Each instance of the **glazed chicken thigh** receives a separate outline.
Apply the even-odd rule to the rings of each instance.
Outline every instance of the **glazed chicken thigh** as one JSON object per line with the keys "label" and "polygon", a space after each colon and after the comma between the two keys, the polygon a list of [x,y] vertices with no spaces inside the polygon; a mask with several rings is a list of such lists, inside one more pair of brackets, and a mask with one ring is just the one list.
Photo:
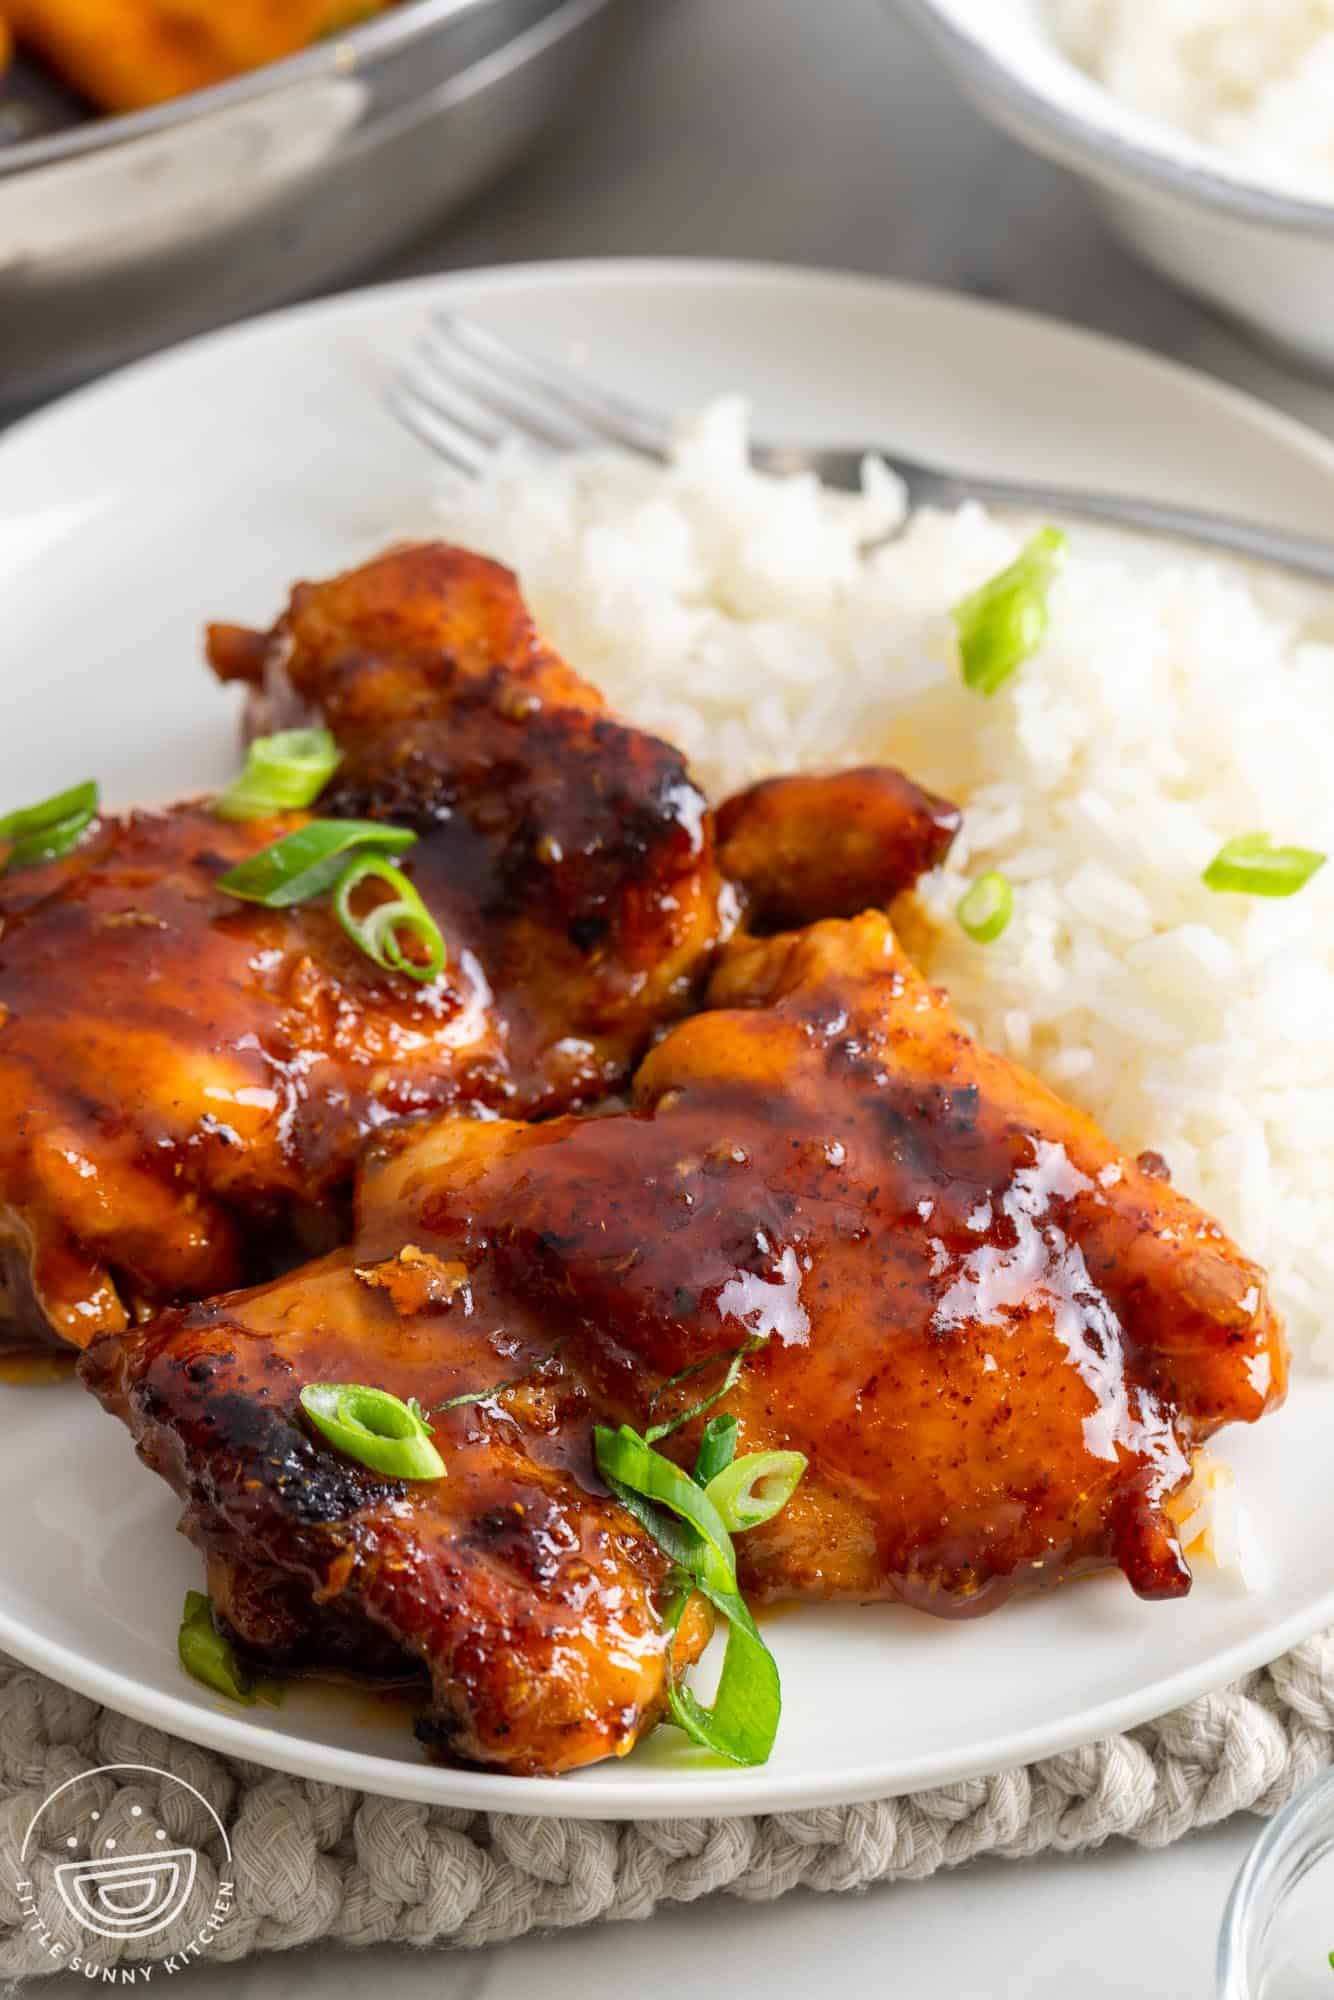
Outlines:
{"label": "glazed chicken thigh", "polygon": [[232,824],[203,804],[104,818],[68,857],[0,875],[0,1338],[84,1342],[165,1300],[201,1296],[267,1273],[275,1251],[328,1246],[346,1233],[351,1170],[364,1137],[395,1118],[467,1102],[531,1116],[597,1099],[624,1081],[658,1025],[685,1011],[725,922],[709,818],[676,750],[619,722],[536,634],[510,572],[461,550],[433,544],[402,548],[328,583],[300,586],[273,634],[215,631],[212,651],[224,672],[281,686],[286,707],[329,724],[344,760],[318,814],[394,820],[422,836],[403,863],[445,935],[447,965],[428,986],[382,970],[346,938],[325,902],[277,911],[240,903],[217,887],[223,872],[302,823],[303,814]]}
{"label": "glazed chicken thigh", "polygon": [[[150,1327],[96,1341],[80,1362],[86,1383],[132,1427],[141,1455],[186,1501],[181,1527],[203,1550],[215,1616],[252,1659],[277,1670],[310,1667],[396,1677],[423,1667],[431,1677],[417,1731],[432,1748],[518,1773],[555,1773],[629,1750],[665,1706],[670,1639],[663,1624],[670,1566],[649,1535],[601,1490],[593,1470],[589,1397],[572,1372],[507,1395],[435,1413],[435,1434],[448,1460],[447,1478],[411,1484],[384,1478],[337,1454],[305,1425],[295,1399],[305,1382],[370,1380],[427,1408],[495,1386],[512,1342],[475,1302],[461,1264],[397,1240],[383,1258],[363,1232],[355,1248],[259,1290],[165,1314]],[[708,1633],[698,1606],[677,1634],[677,1662],[693,1659]]]}
{"label": "glazed chicken thigh", "polygon": [[269,719],[320,721],[332,731],[344,760],[318,804],[322,817],[392,820],[423,837],[409,864],[444,932],[452,960],[474,961],[483,976],[509,1076],[500,1093],[537,1111],[600,1097],[623,1082],[657,1026],[686,1010],[721,930],[712,822],[678,750],[619,721],[537,633],[510,571],[442,543],[401,547],[323,585],[297,585],[285,615],[268,635],[211,627],[210,658],[223,679],[243,679]]}
{"label": "glazed chicken thigh", "polygon": [[[185,1501],[184,1529],[206,1552],[215,1607],[251,1657],[276,1663],[426,1664],[432,1681],[423,1733],[438,1749],[512,1769],[553,1770],[628,1747],[659,1713],[666,1671],[662,1559],[594,1473],[592,1425],[654,1422],[690,1404],[742,1349],[748,1359],[722,1407],[740,1420],[739,1450],[798,1447],[809,1469],[785,1510],[738,1541],[741,1586],[756,1598],[893,1598],[958,1616],[1087,1569],[1117,1564],[1142,1596],[1179,1596],[1191,1579],[1163,1505],[1188,1476],[1192,1449],[1229,1420],[1254,1421],[1284,1393],[1285,1349],[1259,1273],[1204,1214],[1027,1075],[976,1045],[903,955],[884,916],[874,914],[725,948],[703,1011],[666,1033],[639,1068],[629,1110],[541,1123],[453,1115],[384,1134],[366,1159],[353,1246],[267,1287],[173,1313],[89,1349],[82,1374]],[[447,1475],[428,1484],[386,1482],[345,1460],[307,1428],[297,1400],[303,1384],[362,1381],[427,1407]],[[689,1465],[703,1419],[694,1418],[660,1447]],[[686,1625],[683,1661],[703,1634]]]}
{"label": "glazed chicken thigh", "polygon": [[[688,1368],[761,1341],[725,1406],[740,1419],[739,1451],[797,1447],[811,1463],[792,1503],[738,1546],[744,1587],[761,1597],[895,1597],[944,1614],[967,1614],[1071,1572],[1115,1563],[1147,1598],[1182,1594],[1190,1576],[1162,1504],[1188,1479],[1191,1450],[1228,1421],[1253,1421],[1283,1395],[1286,1351],[1259,1272],[1204,1214],[1156,1174],[1119,1155],[1095,1124],[1008,1061],[979,1048],[899,949],[886,918],[875,914],[726,948],[703,1011],[667,1034],[639,1068],[630,1112],[589,1121],[439,1123],[386,1145],[365,1183],[366,1216],[397,1209],[401,1234],[462,1259],[484,1309],[533,1355],[557,1339],[614,1421],[647,1422],[659,1385]],[[699,1426],[683,1429],[677,1448],[688,1461]],[[675,1394],[694,1401],[694,1377]]]}

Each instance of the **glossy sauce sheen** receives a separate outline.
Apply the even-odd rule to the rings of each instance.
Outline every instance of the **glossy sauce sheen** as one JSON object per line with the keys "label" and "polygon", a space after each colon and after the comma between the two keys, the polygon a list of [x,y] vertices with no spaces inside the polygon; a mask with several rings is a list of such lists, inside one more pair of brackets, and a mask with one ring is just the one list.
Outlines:
{"label": "glossy sauce sheen", "polygon": [[[346,1251],[260,1291],[162,1316],[151,1328],[97,1341],[81,1362],[86,1382],[134,1429],[141,1454],[187,1501],[184,1529],[204,1550],[215,1611],[252,1657],[276,1668],[329,1668],[395,1675],[419,1661],[432,1677],[417,1729],[432,1750],[518,1772],[558,1772],[628,1750],[663,1712],[669,1644],[662,1623],[668,1565],[653,1541],[600,1487],[592,1465],[590,1401],[573,1375],[435,1414],[434,1433],[449,1470],[444,1480],[404,1484],[379,1477],[337,1453],[306,1425],[296,1398],[305,1381],[370,1381],[431,1408],[470,1389],[486,1391],[515,1363],[514,1341],[477,1307],[460,1266],[407,1246],[382,1261]],[[683,1666],[701,1650],[708,1628],[697,1605],[679,1633],[677,1658]]]}
{"label": "glossy sauce sheen", "polygon": [[[783,1514],[737,1541],[743,1587],[761,1599],[893,1597],[956,1616],[1087,1568],[1118,1564],[1143,1595],[1177,1596],[1190,1579],[1161,1504],[1187,1477],[1190,1449],[1228,1420],[1254,1420],[1282,1396],[1286,1358],[1260,1275],[1195,1206],[1115,1152],[1097,1128],[1010,1064],[979,1050],[899,951],[882,916],[728,947],[703,1012],[669,1032],[639,1069],[632,1111],[535,1125],[454,1116],[385,1135],[363,1173],[354,1246],[266,1288],[177,1314],[89,1350],[84,1379],[133,1428],[142,1454],[187,1499],[187,1528],[210,1556],[210,1587],[233,1629],[259,1657],[369,1665],[407,1651],[433,1673],[427,1737],[443,1750],[515,1769],[556,1770],[628,1747],[661,1710],[663,1562],[632,1520],[605,1496],[592,1464],[592,1423],[659,1419],[704,1394],[739,1345],[767,1335],[724,1405],[741,1420],[740,1450],[797,1446],[811,1467]],[[312,1439],[297,1411],[301,1383],[364,1380],[427,1404],[484,1392],[433,1421],[447,1479],[407,1488],[376,1480]],[[699,1419],[662,1446],[688,1464]],[[720,1355],[712,1368],[661,1394],[678,1370]]]}
{"label": "glossy sauce sheen", "polygon": [[831,917],[854,917],[869,908],[884,907],[946,857],[962,821],[957,807],[925,790],[897,769],[872,765],[826,775],[791,775],[768,778],[723,802],[717,817],[719,856],[725,874],[743,885],[747,928],[753,931],[785,929]]}
{"label": "glossy sauce sheen", "polygon": [[70,858],[0,877],[0,1337],[29,1342],[53,1333],[79,1344],[161,1302],[221,1291],[346,1234],[348,1184],[361,1141],[392,1119],[465,1102],[527,1116],[597,1100],[623,1083],[656,1028],[690,1004],[724,923],[710,821],[677,751],[619,723],[535,634],[510,572],[467,553],[431,543],[399,550],[327,584],[298,586],[290,612],[269,635],[221,633],[213,648],[224,672],[276,683],[334,730],[345,759],[319,810],[410,825],[422,838],[401,862],[440,924],[449,956],[443,976],[428,987],[381,971],[345,938],[325,902],[276,913],[239,903],[216,888],[225,870],[301,823],[300,815],[232,825],[201,804],[104,820]]}
{"label": "glossy sauce sheen", "polygon": [[461,1255],[494,1316],[567,1333],[596,1400],[645,1420],[653,1386],[694,1362],[768,1334],[726,1405],[742,1419],[741,1448],[800,1447],[812,1468],[783,1516],[740,1542],[744,1583],[760,1596],[892,1596],[950,1615],[987,1609],[1013,1590],[1114,1561],[1145,1597],[1180,1595],[1190,1576],[1162,1504],[1187,1478],[1190,1450],[1228,1420],[1254,1420],[1283,1395],[1286,1355],[1261,1274],[1193,1204],[1119,1154],[1091,1122],[1008,1062],[979,1049],[897,949],[883,917],[731,946],[712,984],[712,1008],[673,1031],[647,1058],[635,1082],[636,1113],[586,1123],[471,1128],[450,1121],[403,1145],[365,1195],[370,1218],[382,1202]]}

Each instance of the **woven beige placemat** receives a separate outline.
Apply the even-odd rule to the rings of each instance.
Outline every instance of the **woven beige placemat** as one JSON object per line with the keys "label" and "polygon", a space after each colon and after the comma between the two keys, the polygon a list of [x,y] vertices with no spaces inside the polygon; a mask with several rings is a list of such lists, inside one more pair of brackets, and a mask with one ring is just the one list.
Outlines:
{"label": "woven beige placemat", "polygon": [[[363,1795],[223,1757],[129,1720],[0,1656],[0,1977],[46,1973],[82,1958],[108,1968],[198,1951],[223,1960],[320,1941],[476,1946],[510,1940],[533,1930],[649,1916],[658,1905],[720,1893],[767,1901],[799,1886],[831,1891],[926,1875],[985,1854],[1016,1857],[1094,1846],[1115,1835],[1158,1846],[1242,1809],[1269,1814],[1334,1758],[1334,1634],[1323,1634],[1244,1681],[1138,1729],[1001,1775],[871,1804],[750,1818],[619,1824],[458,1811]],[[134,1829],[159,1821],[174,1846],[199,1851],[194,1885],[178,1919],[148,1942],[88,1936],[69,1912],[56,1878],[69,1834],[57,1807],[42,1813],[36,1848],[20,1863],[26,1829],[55,1788],[94,1767],[131,1764],[157,1768],[96,1778],[102,1844],[132,1849]],[[231,1841],[230,1863],[208,1810],[172,1779],[184,1780],[216,1811]],[[210,1924],[224,1876],[234,1884],[222,1921]],[[64,1795],[88,1805],[88,1785]]]}

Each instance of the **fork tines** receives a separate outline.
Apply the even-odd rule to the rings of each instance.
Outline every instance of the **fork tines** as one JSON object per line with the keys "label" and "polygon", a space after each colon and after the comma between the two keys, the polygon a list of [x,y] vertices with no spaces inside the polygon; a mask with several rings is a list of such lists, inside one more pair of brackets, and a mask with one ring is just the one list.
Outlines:
{"label": "fork tines", "polygon": [[476,476],[504,439],[516,437],[546,450],[563,451],[610,443],[654,460],[666,457],[671,427],[654,413],[587,382],[554,362],[517,350],[489,330],[451,313],[435,314],[409,365],[398,374],[389,393],[390,407],[423,443],[465,475]]}

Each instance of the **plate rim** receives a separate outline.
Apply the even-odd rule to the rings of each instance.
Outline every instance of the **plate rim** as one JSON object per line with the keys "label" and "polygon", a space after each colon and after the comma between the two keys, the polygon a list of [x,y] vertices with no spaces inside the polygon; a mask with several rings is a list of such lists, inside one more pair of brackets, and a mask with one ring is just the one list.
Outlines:
{"label": "plate rim", "polygon": [[[0,1646],[19,1662],[120,1713],[207,1748],[281,1771],[382,1795],[479,1811],[623,1822],[794,1812],[884,1799],[1008,1770],[1139,1725],[1262,1666],[1334,1620],[1334,1584],[1318,1598],[1245,1639],[1089,1709],[1006,1735],[983,1758],[975,1746],[950,1754],[932,1752],[858,1777],[691,1770],[688,1777],[645,1771],[633,1787],[605,1785],[593,1766],[573,1784],[421,1763],[270,1732],[247,1719],[144,1684],[33,1630],[0,1603]],[[476,304],[537,287],[592,289],[605,286],[788,287],[924,306],[985,328],[1000,321],[1030,335],[1052,337],[1184,386],[1207,406],[1279,444],[1328,476],[1334,498],[1334,442],[1299,420],[1187,364],[1141,349],[1135,343],[1011,305],[873,275],[765,261],[644,257],[542,261],[430,274],[291,305],[177,344],[66,394],[0,432],[0,486],[12,459],[87,410],[155,373],[187,371],[216,350],[262,346],[275,330],[391,311],[407,302],[468,293]]]}
{"label": "plate rim", "polygon": [[381,1756],[267,1731],[174,1694],[164,1695],[27,1631],[0,1606],[0,1647],[24,1665],[123,1715],[222,1754],[298,1777],[416,1803],[519,1816],[625,1823],[769,1816],[872,1803],[1006,1773],[1142,1726],[1265,1666],[1334,1621],[1333,1586],[1313,1613],[1310,1607],[1210,1658],[1061,1722],[1034,1726],[1007,1738],[1004,1752],[981,1760],[976,1752],[924,1756],[898,1767],[893,1777],[785,1780],[730,1769],[682,1778],[648,1774],[637,1780],[638,1801],[623,1789],[599,1787],[593,1765],[572,1785],[550,1777],[520,1777]]}
{"label": "plate rim", "polygon": [[783,260],[646,255],[539,259],[431,273],[347,288],[327,296],[298,300],[177,341],[65,391],[0,427],[0,479],[15,443],[27,447],[45,426],[59,427],[69,417],[155,372],[183,370],[218,349],[261,344],[273,331],[309,320],[357,317],[376,308],[452,290],[522,291],[535,284],[595,288],[611,279],[643,285],[692,284],[703,287],[759,283],[813,290],[838,289],[926,304],[980,322],[999,322],[1038,335],[1054,335],[1181,385],[1298,452],[1309,461],[1334,475],[1334,443],[1308,422],[1191,363],[1159,353],[1128,338],[1007,301],[981,298],[964,291],[842,267],[791,264]]}

